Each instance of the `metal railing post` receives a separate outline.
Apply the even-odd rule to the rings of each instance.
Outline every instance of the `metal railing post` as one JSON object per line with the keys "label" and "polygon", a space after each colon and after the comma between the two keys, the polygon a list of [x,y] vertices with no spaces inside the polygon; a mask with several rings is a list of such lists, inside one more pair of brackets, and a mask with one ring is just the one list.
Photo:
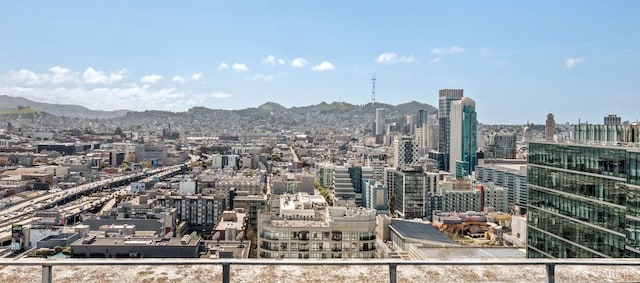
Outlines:
{"label": "metal railing post", "polygon": [[222,266],[222,282],[225,283],[229,283],[230,281],[230,264],[228,263],[223,263]]}
{"label": "metal railing post", "polygon": [[53,282],[52,265],[44,263],[43,262],[42,269],[42,283],[51,283]]}
{"label": "metal railing post", "polygon": [[397,265],[395,264],[389,264],[389,282],[392,283],[396,283],[397,281]]}
{"label": "metal railing post", "polygon": [[554,283],[555,281],[555,263],[546,263],[546,267],[547,283]]}

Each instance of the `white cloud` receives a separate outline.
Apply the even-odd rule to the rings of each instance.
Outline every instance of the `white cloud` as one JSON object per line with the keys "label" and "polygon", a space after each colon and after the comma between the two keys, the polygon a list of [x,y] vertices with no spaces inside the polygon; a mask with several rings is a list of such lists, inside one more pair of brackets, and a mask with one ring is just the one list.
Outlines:
{"label": "white cloud", "polygon": [[452,46],[448,48],[435,48],[431,50],[432,53],[437,54],[452,54],[463,53],[464,51],[464,49],[462,47],[458,46]]}
{"label": "white cloud", "polygon": [[17,82],[24,83],[30,85],[35,85],[43,83],[41,76],[30,70],[24,69],[20,69],[22,70],[14,71],[9,71],[7,76],[7,80],[11,82]]}
{"label": "white cloud", "polygon": [[27,69],[23,69],[16,71],[11,70],[7,73],[6,80],[10,82],[19,83],[23,83],[29,85],[35,85],[47,83],[60,84],[68,82],[74,82],[78,81],[78,73],[70,71],[70,69],[59,66],[55,66],[48,69],[48,73],[37,73]]}
{"label": "white cloud", "polygon": [[191,75],[191,80],[197,80],[201,79],[202,75],[202,73],[195,73]]}
{"label": "white cloud", "polygon": [[217,92],[209,94],[209,97],[214,98],[226,98],[231,97],[231,95],[227,93],[220,92]]}
{"label": "white cloud", "polygon": [[381,54],[376,58],[376,62],[379,63],[383,64],[400,63],[413,63],[417,62],[414,55],[403,55],[399,56],[399,55],[393,52],[387,52]]}
{"label": "white cloud", "polygon": [[271,75],[256,74],[250,79],[258,81],[270,81],[274,79],[274,77],[275,76]]}
{"label": "white cloud", "polygon": [[584,58],[567,58],[565,62],[565,68],[571,69],[572,68],[579,64],[583,64],[585,62]]}
{"label": "white cloud", "polygon": [[310,69],[313,71],[322,71],[333,70],[334,68],[333,64],[327,61],[322,61],[320,64],[315,66]]}
{"label": "white cloud", "polygon": [[[184,111],[194,106],[201,106],[214,103],[215,99],[221,99],[231,97],[230,94],[221,92],[207,93],[193,93],[181,91],[174,88],[156,88],[149,86],[139,86],[131,85],[127,87],[106,87],[88,88],[84,87],[66,88],[62,87],[58,88],[32,88],[10,87],[0,87],[0,94],[5,94],[23,97],[36,101],[52,103],[59,103],[62,101],[73,101],[74,104],[82,105],[94,110],[146,110],[150,109],[174,111]],[[100,96],[100,100],[95,98]]]}
{"label": "white cloud", "polygon": [[291,66],[299,68],[301,68],[305,67],[308,63],[304,58],[298,57],[299,58],[295,58],[291,63]]}
{"label": "white cloud", "polygon": [[184,77],[180,76],[175,76],[172,78],[173,82],[176,82],[181,83],[186,82],[186,79]]}
{"label": "white cloud", "polygon": [[264,59],[262,61],[263,64],[267,64],[272,66],[285,64],[285,62],[283,59],[277,58],[276,57],[272,55],[269,55]]}
{"label": "white cloud", "polygon": [[85,70],[82,76],[85,83],[92,84],[110,84],[119,81],[123,79],[127,71],[125,68],[115,73],[111,73],[109,76],[105,75],[103,71],[98,71],[90,67]]}
{"label": "white cloud", "polygon": [[77,74],[72,72],[71,71],[70,69],[59,66],[55,66],[48,69],[48,71],[52,73],[50,80],[52,83],[57,84],[74,81],[77,81]]}
{"label": "white cloud", "polygon": [[163,79],[163,76],[154,74],[150,75],[148,75],[141,78],[141,82],[143,83],[152,84],[156,83]]}
{"label": "white cloud", "polygon": [[430,64],[436,64],[442,61],[442,58],[440,57],[437,57],[433,58],[430,62]]}
{"label": "white cloud", "polygon": [[219,64],[217,68],[218,71],[225,70],[229,68],[229,66],[224,62],[223,62]]}
{"label": "white cloud", "polygon": [[485,56],[489,55],[489,50],[486,48],[482,48],[480,51],[480,55]]}
{"label": "white cloud", "polygon": [[234,63],[231,67],[234,71],[239,72],[243,71],[247,71],[248,69],[247,65],[245,64],[238,63]]}

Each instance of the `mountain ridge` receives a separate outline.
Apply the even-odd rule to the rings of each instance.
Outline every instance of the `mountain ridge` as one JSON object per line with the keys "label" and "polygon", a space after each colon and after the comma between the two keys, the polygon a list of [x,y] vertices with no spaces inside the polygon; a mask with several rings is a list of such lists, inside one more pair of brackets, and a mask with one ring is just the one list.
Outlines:
{"label": "mountain ridge", "polygon": [[235,110],[215,109],[199,106],[193,107],[186,111],[178,112],[159,110],[148,110],[142,111],[120,110],[111,111],[93,110],[83,106],[70,104],[57,104],[33,101],[26,98],[6,95],[0,95],[0,110],[11,110],[20,107],[27,107],[54,115],[61,116],[84,118],[113,118],[126,116],[135,113],[140,114],[165,115],[194,112],[195,109],[217,111],[230,111],[240,113],[244,113],[257,112],[264,113],[294,111],[306,111],[313,110],[325,113],[352,111],[356,110],[360,111],[370,108],[372,112],[377,108],[385,108],[389,114],[396,115],[401,115],[416,114],[419,109],[424,109],[431,115],[438,109],[433,106],[413,100],[409,102],[396,105],[386,104],[378,102],[356,105],[345,102],[322,102],[314,105],[302,106],[296,106],[288,108],[276,102],[267,102],[262,104],[257,107],[250,107],[243,109]]}

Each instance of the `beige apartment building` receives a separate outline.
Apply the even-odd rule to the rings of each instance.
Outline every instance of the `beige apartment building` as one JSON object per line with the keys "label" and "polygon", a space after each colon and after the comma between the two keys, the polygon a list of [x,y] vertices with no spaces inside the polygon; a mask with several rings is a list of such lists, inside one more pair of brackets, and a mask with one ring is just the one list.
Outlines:
{"label": "beige apartment building", "polygon": [[294,258],[298,259],[345,258],[374,258],[375,244],[376,210],[359,207],[329,207],[322,196],[310,195],[302,193],[291,195],[284,195],[277,199],[272,199],[270,208],[258,214],[258,257],[263,258]]}

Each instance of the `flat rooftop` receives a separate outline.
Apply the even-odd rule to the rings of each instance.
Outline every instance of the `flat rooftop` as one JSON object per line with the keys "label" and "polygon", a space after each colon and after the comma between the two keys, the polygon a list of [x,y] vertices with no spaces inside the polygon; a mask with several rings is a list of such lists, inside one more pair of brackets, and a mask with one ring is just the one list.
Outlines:
{"label": "flat rooftop", "polygon": [[110,245],[127,246],[194,246],[198,244],[198,241],[195,239],[191,239],[188,244],[184,245],[181,242],[181,238],[171,238],[167,241],[163,241],[159,238],[140,238],[132,237],[128,238],[124,237],[96,237],[95,242],[88,244],[82,244],[82,241],[86,238],[82,238],[72,244],[75,245],[87,245],[106,246]]}
{"label": "flat rooftop", "polygon": [[484,259],[526,259],[526,253],[525,249],[519,248],[501,248],[503,247],[495,248],[457,248],[454,247],[450,248],[418,248],[422,253],[426,260],[432,259],[439,260],[455,260]]}

